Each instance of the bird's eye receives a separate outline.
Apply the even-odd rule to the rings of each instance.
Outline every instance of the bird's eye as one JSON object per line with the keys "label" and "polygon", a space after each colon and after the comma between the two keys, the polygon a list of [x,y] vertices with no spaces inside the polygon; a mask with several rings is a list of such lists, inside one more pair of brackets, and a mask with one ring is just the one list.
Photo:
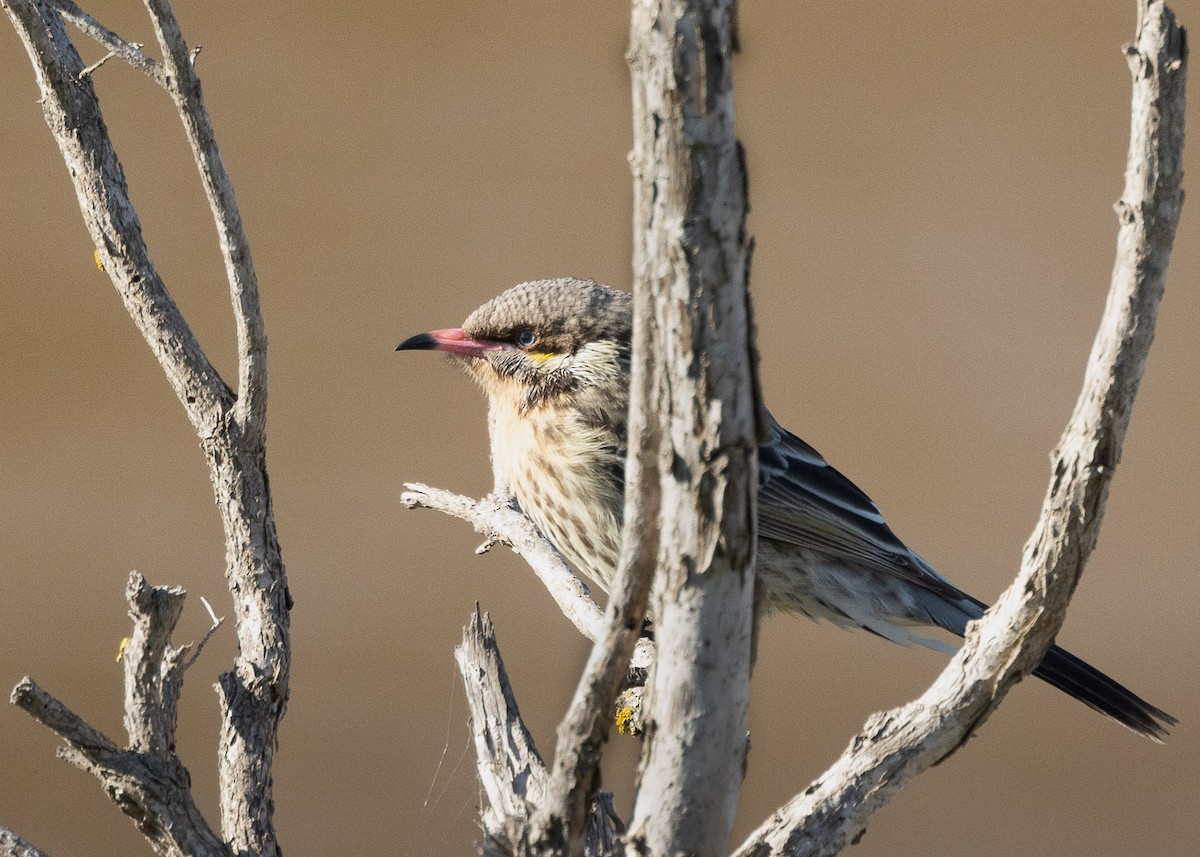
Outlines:
{"label": "bird's eye", "polygon": [[537,335],[533,330],[527,329],[523,329],[516,333],[514,340],[517,345],[522,348],[528,348],[534,345],[538,339]]}

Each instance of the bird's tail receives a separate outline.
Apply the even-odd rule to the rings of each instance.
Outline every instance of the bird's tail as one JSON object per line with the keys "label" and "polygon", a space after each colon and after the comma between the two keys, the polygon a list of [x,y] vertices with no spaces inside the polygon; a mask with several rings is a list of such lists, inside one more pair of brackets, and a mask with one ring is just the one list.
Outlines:
{"label": "bird's tail", "polygon": [[1159,743],[1168,735],[1168,727],[1178,722],[1175,718],[1144,700],[1113,679],[1064,649],[1054,645],[1032,674],[1135,732]]}
{"label": "bird's tail", "polygon": [[[1138,734],[1162,744],[1169,727],[1178,723],[1177,719],[1143,699],[1107,675],[1071,653],[1057,646],[1052,646],[1032,674]],[[962,637],[965,631],[966,619],[978,619],[988,607],[985,603],[964,594],[963,599],[956,605],[961,611],[961,619],[954,618],[945,611],[933,618],[938,624]]]}

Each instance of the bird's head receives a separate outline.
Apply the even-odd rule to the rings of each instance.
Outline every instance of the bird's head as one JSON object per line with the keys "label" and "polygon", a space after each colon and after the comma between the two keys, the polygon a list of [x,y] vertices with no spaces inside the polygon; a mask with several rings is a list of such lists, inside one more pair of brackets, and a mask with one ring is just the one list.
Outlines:
{"label": "bird's head", "polygon": [[632,321],[631,295],[590,281],[564,278],[525,282],[510,289],[472,312],[461,328],[451,328],[419,334],[402,342],[396,350],[439,350],[456,357],[491,397],[517,397],[522,410],[558,402],[561,398],[616,385],[627,385]]}

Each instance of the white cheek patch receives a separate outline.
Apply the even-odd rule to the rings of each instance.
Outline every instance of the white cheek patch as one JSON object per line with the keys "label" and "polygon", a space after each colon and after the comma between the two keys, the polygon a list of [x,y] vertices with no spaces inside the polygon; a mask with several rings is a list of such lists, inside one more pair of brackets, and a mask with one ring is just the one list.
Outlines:
{"label": "white cheek patch", "polygon": [[574,356],[564,356],[560,358],[565,368],[569,371],[585,385],[601,384],[617,380],[621,372],[618,344],[613,341],[608,340],[586,343]]}

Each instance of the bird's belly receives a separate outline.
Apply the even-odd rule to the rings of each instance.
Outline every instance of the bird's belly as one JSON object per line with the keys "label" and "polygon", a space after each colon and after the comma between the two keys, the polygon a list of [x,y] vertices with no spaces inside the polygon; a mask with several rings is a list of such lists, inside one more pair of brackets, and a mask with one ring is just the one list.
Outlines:
{"label": "bird's belly", "polygon": [[823,619],[844,628],[863,628],[901,645],[919,644],[940,651],[953,652],[954,648],[939,640],[913,633],[913,626],[936,624],[929,607],[938,600],[920,588],[874,570],[857,567],[827,555],[770,539],[759,538],[756,571],[764,589],[768,607],[801,613],[815,620]]}
{"label": "bird's belly", "polygon": [[610,588],[619,553],[620,533],[620,518],[614,511],[612,497],[605,497],[604,487],[595,485],[593,474],[559,470],[535,474],[527,468],[511,480],[511,487],[524,512],[575,568],[588,576],[607,594]]}
{"label": "bird's belly", "polygon": [[542,422],[527,413],[518,420],[506,421],[507,414],[499,413],[493,426],[493,457],[499,473],[504,477],[524,512],[565,557],[570,564],[608,592],[619,555],[623,497],[620,484],[612,481],[614,449],[600,437],[590,437],[586,432],[572,431],[570,426]]}

